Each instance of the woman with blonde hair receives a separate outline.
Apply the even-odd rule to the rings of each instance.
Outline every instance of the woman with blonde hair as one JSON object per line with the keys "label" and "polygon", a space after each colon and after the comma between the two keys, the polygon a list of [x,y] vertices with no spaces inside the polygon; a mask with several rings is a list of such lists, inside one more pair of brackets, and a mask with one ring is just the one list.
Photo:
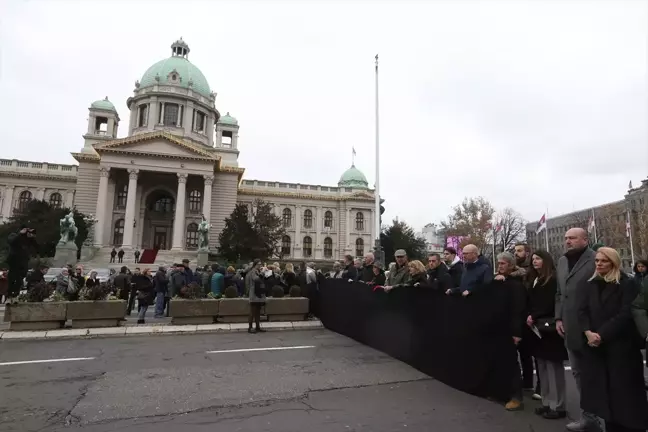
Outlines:
{"label": "woman with blonde hair", "polygon": [[580,289],[580,299],[578,313],[579,326],[587,343],[583,350],[583,359],[581,367],[581,408],[605,420],[606,432],[623,432],[646,431],[648,427],[648,403],[644,386],[642,347],[642,341],[633,322],[631,306],[638,293],[638,287],[621,269],[621,259],[616,250],[608,247],[602,247],[597,250],[595,258],[596,269],[594,274]]}
{"label": "woman with blonde hair", "polygon": [[407,263],[408,270],[410,275],[410,280],[406,284],[388,285],[384,288],[387,293],[394,288],[405,286],[424,287],[428,287],[427,271],[425,267],[422,262],[418,260],[414,260]]}

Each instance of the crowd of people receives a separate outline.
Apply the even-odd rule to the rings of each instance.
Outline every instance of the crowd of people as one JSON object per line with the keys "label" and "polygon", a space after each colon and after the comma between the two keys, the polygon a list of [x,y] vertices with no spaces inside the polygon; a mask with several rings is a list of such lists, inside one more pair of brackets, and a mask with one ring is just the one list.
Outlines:
{"label": "crowd of people", "polygon": [[361,263],[348,257],[327,276],[365,283],[388,292],[397,289],[438,289],[448,295],[467,297],[488,287],[505,290],[510,295],[511,343],[515,345],[518,368],[511,372],[513,383],[510,397],[504,407],[510,411],[524,410],[523,396],[525,392],[541,403],[534,412],[548,421],[567,418],[565,365],[568,360],[580,398],[581,417],[565,425],[568,431],[599,431],[618,432],[645,431],[648,427],[648,404],[644,380],[644,365],[642,352],[648,340],[648,261],[640,260],[635,266],[633,275],[624,274],[618,251],[608,247],[590,248],[586,230],[574,227],[565,233],[566,253],[556,262],[546,250],[533,250],[526,244],[517,244],[513,253],[503,252],[497,255],[495,270],[474,244],[463,247],[463,260],[459,259],[456,249],[447,247],[442,254],[429,254],[427,268],[418,260],[409,261],[405,250],[396,250],[395,259],[387,271],[368,253]]}

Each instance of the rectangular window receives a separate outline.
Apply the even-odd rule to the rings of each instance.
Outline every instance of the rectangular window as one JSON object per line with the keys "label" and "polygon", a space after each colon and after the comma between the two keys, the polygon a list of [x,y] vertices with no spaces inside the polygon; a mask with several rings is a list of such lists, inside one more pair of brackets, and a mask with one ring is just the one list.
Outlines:
{"label": "rectangular window", "polygon": [[194,131],[198,132],[203,133],[205,132],[206,120],[206,116],[203,112],[197,111],[196,112],[194,128]]}
{"label": "rectangular window", "polygon": [[166,103],[164,107],[164,111],[163,126],[177,126],[179,106],[175,104]]}
{"label": "rectangular window", "polygon": [[148,112],[148,104],[144,104],[139,106],[139,110],[138,127],[142,127],[147,126]]}

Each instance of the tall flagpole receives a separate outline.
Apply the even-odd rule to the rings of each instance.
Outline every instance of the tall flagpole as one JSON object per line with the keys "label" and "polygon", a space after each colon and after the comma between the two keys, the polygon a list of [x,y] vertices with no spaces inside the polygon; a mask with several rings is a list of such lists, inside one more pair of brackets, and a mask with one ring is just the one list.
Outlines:
{"label": "tall flagpole", "polygon": [[592,222],[593,228],[594,242],[597,243],[598,243],[597,233],[597,229],[595,217],[595,211],[593,207],[592,210]]}
{"label": "tall flagpole", "polygon": [[633,243],[632,230],[631,218],[630,214],[630,210],[628,207],[627,212],[627,226],[628,234],[630,245],[630,250],[631,256],[632,266],[633,270],[635,266],[635,259]]}
{"label": "tall flagpole", "polygon": [[380,258],[384,260],[382,256],[380,233],[381,233],[380,218],[380,187],[379,189],[380,170],[379,153],[380,155],[379,138],[379,91],[378,68],[378,54],[376,54],[375,59],[375,237],[375,247],[376,253]]}

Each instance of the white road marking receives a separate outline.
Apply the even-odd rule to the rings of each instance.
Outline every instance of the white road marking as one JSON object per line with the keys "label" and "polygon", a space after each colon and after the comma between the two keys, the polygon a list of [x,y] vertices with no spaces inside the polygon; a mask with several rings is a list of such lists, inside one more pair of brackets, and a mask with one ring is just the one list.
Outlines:
{"label": "white road marking", "polygon": [[257,348],[235,349],[227,350],[223,350],[207,351],[206,354],[227,353],[252,352],[261,351],[272,351],[287,350],[306,349],[315,348],[315,346],[289,346],[285,347],[279,347]]}
{"label": "white road marking", "polygon": [[16,365],[35,364],[47,363],[60,362],[83,361],[90,360],[94,360],[96,357],[80,357],[78,358],[64,358],[56,359],[34,360],[26,361],[6,362],[0,363],[0,366],[8,366]]}

